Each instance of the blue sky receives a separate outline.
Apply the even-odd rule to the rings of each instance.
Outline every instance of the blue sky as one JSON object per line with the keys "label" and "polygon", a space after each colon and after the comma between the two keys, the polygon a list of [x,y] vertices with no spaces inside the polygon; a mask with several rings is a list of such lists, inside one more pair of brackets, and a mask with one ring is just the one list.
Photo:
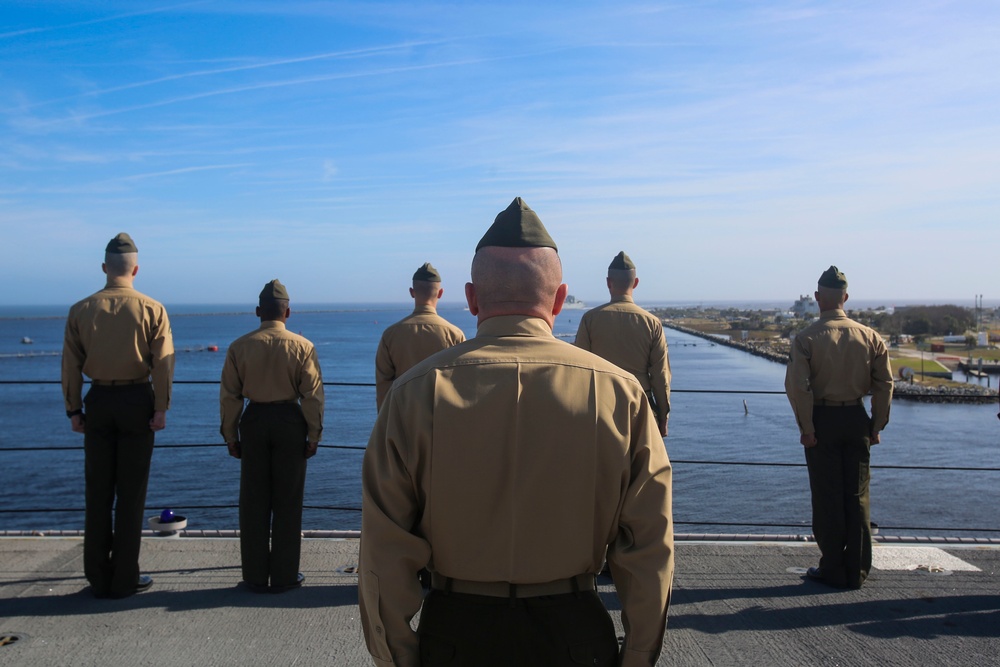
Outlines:
{"label": "blue sky", "polygon": [[403,301],[412,271],[428,260],[442,271],[447,298],[460,299],[475,245],[498,211],[519,195],[536,210],[558,243],[570,292],[595,304],[606,297],[603,276],[612,256],[624,248],[639,267],[638,301],[791,300],[814,289],[816,277],[831,263],[846,271],[854,299],[969,301],[978,293],[993,301],[1000,291],[1000,5],[994,2],[536,2],[332,2],[314,1],[94,2],[5,0],[0,26],[0,243],[1,304],[68,304],[99,288],[104,243],[119,230],[131,233],[141,250],[138,288],[167,303],[252,302],[264,281],[279,276],[298,302]]}

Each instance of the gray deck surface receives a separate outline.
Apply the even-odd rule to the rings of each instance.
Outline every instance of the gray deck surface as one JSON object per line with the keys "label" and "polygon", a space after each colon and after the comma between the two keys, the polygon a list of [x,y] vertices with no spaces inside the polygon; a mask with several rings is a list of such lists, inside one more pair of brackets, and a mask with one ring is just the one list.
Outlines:
{"label": "gray deck surface", "polygon": [[[141,566],[156,582],[150,591],[122,600],[97,600],[90,595],[82,570],[82,540],[77,537],[0,537],[0,644],[0,665],[188,666],[193,665],[371,665],[362,641],[353,568],[357,562],[357,539],[308,539],[303,542],[302,569],[307,578],[304,588],[279,595],[258,595],[240,588],[239,545],[233,538],[144,538]],[[962,665],[1000,665],[1000,550],[995,546],[875,545],[875,571],[862,591],[839,591],[802,578],[803,568],[816,564],[818,553],[813,544],[746,542],[734,543],[678,542],[675,588],[660,665]],[[601,593],[618,623],[617,600],[610,579],[600,578]]]}

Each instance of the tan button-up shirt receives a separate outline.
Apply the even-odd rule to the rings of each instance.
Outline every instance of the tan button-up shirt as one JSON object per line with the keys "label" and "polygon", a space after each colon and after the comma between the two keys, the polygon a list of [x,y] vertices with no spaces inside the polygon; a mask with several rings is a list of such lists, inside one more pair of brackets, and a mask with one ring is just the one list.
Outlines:
{"label": "tan button-up shirt", "polygon": [[299,400],[308,427],[307,436],[309,442],[319,442],[323,431],[324,392],[320,367],[314,346],[309,340],[286,329],[285,323],[278,321],[263,321],[258,329],[237,339],[230,345],[222,371],[220,389],[221,434],[227,443],[237,442],[239,421],[244,408],[244,399],[256,402],[267,403]]}
{"label": "tan button-up shirt", "polygon": [[630,295],[616,296],[608,303],[587,311],[581,319],[575,341],[577,346],[598,355],[634,375],[640,383],[644,391],[651,392],[662,417],[670,412],[670,388],[671,374],[666,340],[660,320],[636,304]]}
{"label": "tan button-up shirt", "polygon": [[359,593],[366,644],[377,665],[419,665],[418,640],[408,624],[423,600],[416,573],[423,567],[451,578],[486,582],[543,583],[599,571],[606,553],[621,600],[626,632],[622,665],[653,665],[661,649],[674,567],[670,463],[643,390],[632,376],[598,357],[555,338],[544,319],[504,315],[481,322],[476,337],[420,363],[395,382],[373,428],[362,465],[363,503]]}
{"label": "tan button-up shirt", "polygon": [[124,381],[151,378],[154,395],[154,410],[165,411],[170,407],[175,356],[170,325],[166,310],[159,302],[137,291],[127,281],[111,279],[105,288],[73,305],[67,317],[62,358],[62,385],[66,410],[70,412],[82,409],[82,395],[83,375],[98,381]]}
{"label": "tan button-up shirt", "polygon": [[436,309],[430,306],[417,306],[411,314],[387,328],[383,333],[376,353],[375,368],[377,408],[381,407],[393,381],[419,362],[437,352],[465,341],[465,335],[460,329],[437,314]]}
{"label": "tan button-up shirt", "polygon": [[786,371],[785,388],[802,436],[815,433],[812,417],[814,400],[845,402],[853,401],[871,393],[872,430],[880,431],[888,424],[893,385],[892,375],[887,349],[880,335],[872,329],[848,318],[842,309],[824,311],[819,318],[796,335],[791,347],[791,359]]}

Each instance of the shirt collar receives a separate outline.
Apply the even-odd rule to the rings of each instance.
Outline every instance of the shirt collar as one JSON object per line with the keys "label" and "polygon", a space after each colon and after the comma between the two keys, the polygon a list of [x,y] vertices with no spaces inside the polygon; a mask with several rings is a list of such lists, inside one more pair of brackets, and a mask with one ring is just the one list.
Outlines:
{"label": "shirt collar", "polygon": [[612,297],[611,300],[612,303],[619,302],[623,302],[634,303],[634,300],[632,296],[627,294],[622,295],[617,295]]}
{"label": "shirt collar", "polygon": [[521,315],[506,315],[489,318],[478,325],[477,332],[477,337],[486,336],[522,336],[553,337],[551,329],[544,319],[536,317]]}
{"label": "shirt collar", "polygon": [[286,328],[285,323],[278,320],[267,320],[260,323],[260,329],[270,329],[285,330]]}
{"label": "shirt collar", "polygon": [[132,282],[126,277],[119,276],[117,277],[107,279],[105,289],[134,289]]}
{"label": "shirt collar", "polygon": [[846,312],[842,309],[832,309],[821,313],[820,318],[822,320],[828,320],[840,318],[846,318]]}

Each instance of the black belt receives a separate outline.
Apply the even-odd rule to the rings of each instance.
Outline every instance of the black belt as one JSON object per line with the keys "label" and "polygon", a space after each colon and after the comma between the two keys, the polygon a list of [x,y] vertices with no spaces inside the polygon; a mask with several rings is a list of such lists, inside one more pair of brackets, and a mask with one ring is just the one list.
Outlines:
{"label": "black belt", "polygon": [[91,379],[91,385],[96,386],[124,386],[150,383],[149,377],[140,378],[129,380],[105,380]]}
{"label": "black belt", "polygon": [[861,397],[856,399],[847,401],[835,401],[823,399],[814,399],[814,405],[828,407],[845,407],[863,405],[863,401]]}
{"label": "black belt", "polygon": [[432,572],[431,577],[431,588],[441,591],[504,598],[525,598],[573,593],[584,591],[597,591],[595,574],[583,574],[567,579],[541,583],[518,584],[507,582],[481,582],[456,579]]}
{"label": "black belt", "polygon": [[249,400],[250,405],[270,406],[271,405],[296,405],[299,403],[298,399],[289,399],[291,400],[268,401],[268,402]]}

